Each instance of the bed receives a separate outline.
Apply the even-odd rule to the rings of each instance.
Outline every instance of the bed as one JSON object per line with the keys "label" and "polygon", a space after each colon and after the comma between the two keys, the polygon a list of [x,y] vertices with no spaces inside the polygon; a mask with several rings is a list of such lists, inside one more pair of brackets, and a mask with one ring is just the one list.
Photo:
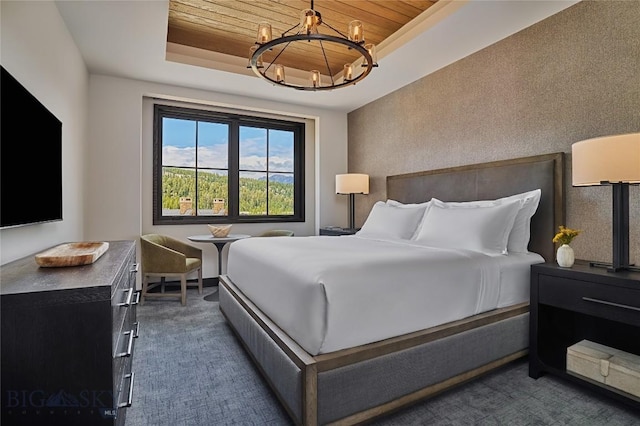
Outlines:
{"label": "bed", "polygon": [[[551,240],[559,224],[564,224],[563,153],[538,156],[387,177],[387,201],[374,207],[362,231],[376,231],[370,225],[374,211],[393,211],[414,218],[423,217],[409,211],[425,204],[429,215],[482,214],[475,212],[499,210],[505,219],[518,222],[511,196],[540,190],[535,212],[530,220],[529,253],[494,253],[453,246],[434,250],[431,244],[421,244],[421,235],[436,239],[439,227],[429,230],[425,222],[415,226],[422,232],[400,239],[372,232],[346,237],[306,237],[282,239],[256,239],[230,247],[228,273],[220,279],[220,310],[296,424],[357,424],[442,391],[526,355],[528,346],[528,273],[529,264],[554,260],[554,247]],[[275,268],[268,263],[274,261],[263,252],[285,259],[297,259]],[[480,200],[509,200],[486,206]],[[438,306],[456,307],[438,311]],[[319,276],[323,285],[315,285]]]}

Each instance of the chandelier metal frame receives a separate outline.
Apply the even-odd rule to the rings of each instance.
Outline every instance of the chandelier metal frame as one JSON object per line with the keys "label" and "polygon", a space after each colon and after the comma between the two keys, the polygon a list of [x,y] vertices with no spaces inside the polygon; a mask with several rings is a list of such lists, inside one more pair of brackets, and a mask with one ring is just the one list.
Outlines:
{"label": "chandelier metal frame", "polygon": [[[326,91],[353,85],[363,80],[370,73],[373,68],[378,66],[368,49],[364,47],[365,40],[353,41],[330,25],[322,21],[320,13],[313,9],[313,1],[311,1],[311,9],[318,18],[318,25],[324,24],[339,35],[337,36],[320,33],[304,33],[300,22],[283,33],[281,37],[273,39],[264,43],[255,42],[256,47],[249,59],[249,66],[256,75],[276,85],[304,91]],[[318,41],[324,58],[327,73],[332,85],[313,84],[305,85],[287,83],[284,79],[279,81],[266,74],[270,69],[276,66],[278,57],[283,54],[290,44],[298,41]],[[337,73],[332,72],[323,43],[330,43],[339,44],[356,51],[362,55],[363,60],[360,66],[362,72],[349,80],[343,75],[342,80],[337,81],[333,76]],[[280,45],[285,45],[267,66],[262,65],[262,55]],[[286,35],[299,28],[296,34]]]}

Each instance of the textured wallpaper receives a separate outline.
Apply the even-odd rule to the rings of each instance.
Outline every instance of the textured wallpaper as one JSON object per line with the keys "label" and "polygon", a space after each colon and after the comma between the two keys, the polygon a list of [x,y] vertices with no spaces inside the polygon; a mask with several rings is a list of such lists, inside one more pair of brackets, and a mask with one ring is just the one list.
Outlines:
{"label": "textured wallpaper", "polygon": [[[585,231],[572,242],[577,258],[604,261],[612,261],[612,199],[610,187],[571,187],[571,143],[595,137],[640,131],[640,1],[589,1],[577,4],[547,19],[352,112],[348,116],[348,164],[350,172],[367,173],[371,176],[370,195],[356,195],[356,224],[361,226],[375,201],[386,199],[385,178],[390,175],[556,152],[566,152],[567,226]],[[640,186],[630,188],[630,243],[631,261],[640,264]]]}

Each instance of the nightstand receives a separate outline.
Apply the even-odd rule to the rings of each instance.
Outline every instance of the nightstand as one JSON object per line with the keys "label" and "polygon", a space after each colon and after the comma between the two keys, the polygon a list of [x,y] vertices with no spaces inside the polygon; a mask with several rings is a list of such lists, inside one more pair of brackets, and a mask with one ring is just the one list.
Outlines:
{"label": "nightstand", "polygon": [[319,235],[331,236],[352,235],[361,229],[359,228],[351,228],[331,227],[325,227],[320,229]]}
{"label": "nightstand", "polygon": [[567,372],[566,365],[566,356],[568,347],[584,339],[640,356],[640,273],[628,271],[612,273],[603,268],[590,267],[588,262],[577,261],[572,268],[562,268],[553,263],[537,264],[531,266],[530,324],[529,376],[536,379],[546,372],[574,382],[627,403],[636,408],[640,408],[640,398]]}

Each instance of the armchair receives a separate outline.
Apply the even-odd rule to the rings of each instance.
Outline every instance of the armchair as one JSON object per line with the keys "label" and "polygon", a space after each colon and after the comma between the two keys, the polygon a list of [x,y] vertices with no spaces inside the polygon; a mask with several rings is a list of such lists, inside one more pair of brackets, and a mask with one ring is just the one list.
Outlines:
{"label": "armchair", "polygon": [[268,237],[285,236],[289,237],[294,236],[294,232],[290,230],[283,230],[278,229],[274,230],[269,230],[264,232],[257,236],[262,237]]}
{"label": "armchair", "polygon": [[[142,288],[141,303],[144,303],[145,298],[179,297],[182,305],[186,305],[186,293],[187,285],[198,285],[199,294],[202,294],[202,250],[167,236],[156,234],[141,235]],[[179,293],[172,292],[168,294],[164,292],[165,277],[180,277],[181,288]],[[197,284],[187,284],[187,275],[195,271],[199,274]],[[160,277],[162,281],[155,283],[148,283],[150,277]],[[147,293],[159,285],[163,287],[160,293]]]}

